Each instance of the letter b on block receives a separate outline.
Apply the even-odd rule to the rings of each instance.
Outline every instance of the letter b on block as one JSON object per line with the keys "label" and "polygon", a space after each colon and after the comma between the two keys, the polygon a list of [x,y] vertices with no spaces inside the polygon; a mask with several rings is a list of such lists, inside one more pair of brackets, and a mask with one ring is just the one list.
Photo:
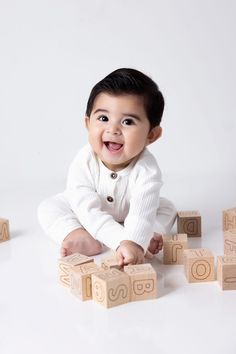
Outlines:
{"label": "letter b on block", "polygon": [[143,300],[157,298],[157,278],[156,273],[153,267],[149,264],[140,264],[138,265],[130,265],[124,267],[124,273],[128,274],[130,281],[131,295],[131,301]]}

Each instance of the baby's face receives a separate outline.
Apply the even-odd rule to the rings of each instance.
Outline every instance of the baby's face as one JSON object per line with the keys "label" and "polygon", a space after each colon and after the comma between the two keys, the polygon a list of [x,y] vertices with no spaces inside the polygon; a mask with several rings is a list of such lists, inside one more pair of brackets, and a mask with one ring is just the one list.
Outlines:
{"label": "baby's face", "polygon": [[150,125],[144,108],[143,99],[138,96],[129,94],[115,96],[105,93],[101,93],[96,97],[90,117],[86,117],[86,124],[88,131],[89,141],[94,151],[102,162],[112,171],[118,171],[124,168],[138,155],[142,152],[146,145],[150,144]]}

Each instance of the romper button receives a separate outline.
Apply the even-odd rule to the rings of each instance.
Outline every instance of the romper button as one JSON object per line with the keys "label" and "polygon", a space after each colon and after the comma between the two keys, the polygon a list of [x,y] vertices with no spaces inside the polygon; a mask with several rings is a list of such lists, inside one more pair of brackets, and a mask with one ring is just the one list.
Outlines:
{"label": "romper button", "polygon": [[108,202],[113,202],[115,200],[110,196],[108,196],[107,199]]}
{"label": "romper button", "polygon": [[118,173],[112,172],[114,173],[110,173],[112,174],[110,175],[112,179],[116,179],[118,175],[116,174]]}

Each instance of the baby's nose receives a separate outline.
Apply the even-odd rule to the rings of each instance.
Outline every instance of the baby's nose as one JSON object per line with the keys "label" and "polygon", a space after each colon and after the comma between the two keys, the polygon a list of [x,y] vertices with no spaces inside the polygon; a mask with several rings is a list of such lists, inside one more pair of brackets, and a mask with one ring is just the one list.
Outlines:
{"label": "baby's nose", "polygon": [[118,124],[110,124],[107,130],[108,133],[116,135],[120,135],[121,133],[120,126],[119,128]]}

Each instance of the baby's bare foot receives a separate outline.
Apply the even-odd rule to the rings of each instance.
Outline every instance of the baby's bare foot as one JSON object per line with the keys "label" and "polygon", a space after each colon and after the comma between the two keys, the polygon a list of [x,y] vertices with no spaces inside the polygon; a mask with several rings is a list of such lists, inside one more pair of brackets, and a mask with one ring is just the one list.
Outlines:
{"label": "baby's bare foot", "polygon": [[62,257],[70,255],[74,253],[78,252],[85,255],[90,256],[98,254],[102,252],[102,244],[98,241],[93,238],[85,229],[80,228],[75,230],[74,230],[66,237],[62,243],[61,250],[61,255]]}

